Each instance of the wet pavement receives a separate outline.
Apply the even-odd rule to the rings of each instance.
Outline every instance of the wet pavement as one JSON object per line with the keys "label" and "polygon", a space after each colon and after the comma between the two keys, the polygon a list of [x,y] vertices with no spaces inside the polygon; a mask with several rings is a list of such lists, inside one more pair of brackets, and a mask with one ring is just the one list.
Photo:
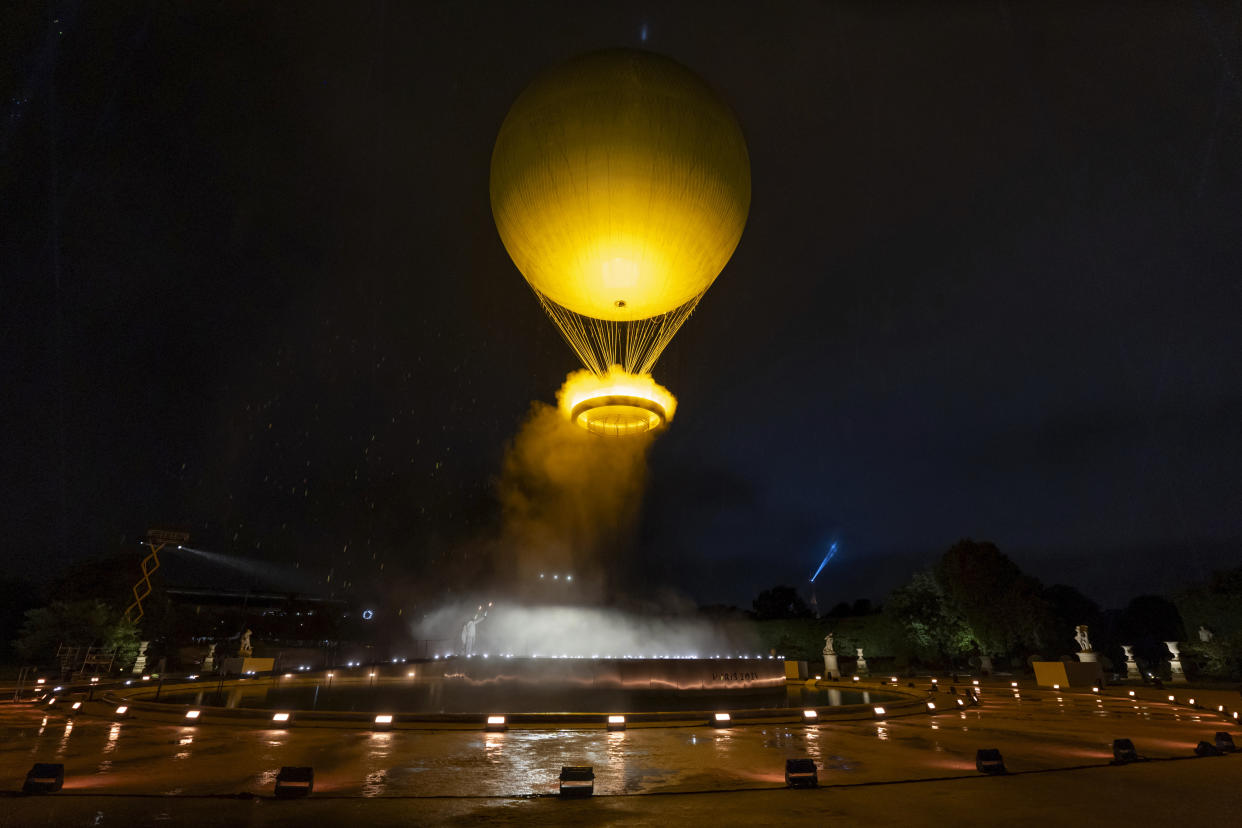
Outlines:
{"label": "wet pavement", "polygon": [[[805,756],[815,759],[823,786],[873,785],[902,793],[929,786],[897,784],[912,780],[945,780],[937,786],[979,786],[974,760],[977,747],[999,747],[1011,773],[1096,768],[1048,776],[1096,773],[1111,760],[1113,738],[1132,738],[1140,754],[1157,759],[1189,756],[1196,743],[1230,727],[1215,713],[1112,693],[1104,696],[1025,689],[1017,699],[1007,688],[987,687],[982,707],[875,721],[741,726],[717,730],[707,727],[645,728],[610,734],[601,729],[514,730],[504,733],[423,730],[380,733],[312,728],[257,729],[225,724],[180,725],[51,712],[24,705],[0,705],[0,789],[16,790],[34,761],[65,763],[65,792],[32,812],[34,798],[0,800],[0,825],[20,825],[51,807],[62,808],[68,824],[88,819],[86,800],[110,803],[99,814],[126,812],[146,818],[181,810],[177,821],[201,817],[204,825],[233,813],[225,822],[262,817],[260,824],[282,824],[270,806],[292,806],[263,800],[269,809],[253,811],[254,803],[188,798],[173,806],[160,799],[127,800],[114,795],[201,797],[246,794],[269,796],[281,765],[309,765],[315,768],[315,799],[341,797],[334,813],[345,814],[366,798],[444,798],[435,808],[418,810],[430,821],[451,820],[457,813],[534,815],[548,806],[531,804],[530,797],[555,793],[561,765],[593,765],[597,797],[750,790],[749,799],[762,799],[764,789],[783,789],[784,759]],[[1221,763],[1212,773],[1231,776],[1232,807],[1239,807],[1236,782],[1242,779],[1242,758],[1191,761]],[[604,823],[656,808],[651,802],[634,809],[616,802],[598,815]],[[408,821],[410,813],[385,804],[374,809]],[[1147,769],[1178,768],[1185,762],[1148,764]],[[72,803],[73,795],[108,795]],[[97,704],[89,709],[102,715],[109,709]],[[1112,773],[1130,773],[1132,768],[1111,768]],[[939,706],[952,699],[940,693]]]}

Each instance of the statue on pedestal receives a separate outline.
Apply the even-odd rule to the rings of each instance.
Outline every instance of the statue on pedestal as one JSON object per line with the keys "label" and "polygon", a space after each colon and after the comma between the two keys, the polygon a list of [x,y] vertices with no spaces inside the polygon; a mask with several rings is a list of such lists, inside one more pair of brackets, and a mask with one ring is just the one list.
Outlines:
{"label": "statue on pedestal", "polygon": [[214,670],[214,660],[216,647],[216,643],[211,643],[205,656],[202,662],[201,669],[204,673],[210,672]]}
{"label": "statue on pedestal", "polygon": [[150,641],[142,641],[139,645],[139,650],[131,672],[136,675],[143,673],[145,670],[147,662],[147,651]]}
{"label": "statue on pedestal", "polygon": [[238,656],[242,658],[248,658],[252,656],[253,652],[251,644],[252,631],[248,628],[241,636],[238,652]]}
{"label": "statue on pedestal", "polygon": [[824,676],[831,678],[840,678],[840,673],[837,655],[834,648],[833,633],[829,632],[825,637],[825,643],[822,652],[824,663]]}
{"label": "statue on pedestal", "polygon": [[1187,679],[1182,665],[1180,661],[1180,656],[1179,643],[1175,641],[1165,641],[1166,646],[1172,654],[1172,658],[1170,662],[1171,681],[1175,683],[1186,683]]}
{"label": "statue on pedestal", "polygon": [[1126,679],[1141,679],[1142,677],[1133,653],[1133,645],[1122,645],[1124,653],[1126,665]]}
{"label": "statue on pedestal", "polygon": [[857,656],[856,668],[855,673],[859,676],[865,677],[869,676],[869,668],[865,659],[863,648],[856,648]]}
{"label": "statue on pedestal", "polygon": [[1088,637],[1088,627],[1085,625],[1078,625],[1076,628],[1075,640],[1079,646],[1080,652],[1094,652]]}
{"label": "statue on pedestal", "polygon": [[492,605],[490,601],[486,609],[481,605],[479,605],[474,616],[465,623],[462,630],[462,640],[463,654],[468,655],[472,654],[475,646],[477,625],[483,621]]}
{"label": "statue on pedestal", "polygon": [[1199,626],[1198,634],[1201,643],[1211,643],[1214,638],[1214,633],[1204,625]]}

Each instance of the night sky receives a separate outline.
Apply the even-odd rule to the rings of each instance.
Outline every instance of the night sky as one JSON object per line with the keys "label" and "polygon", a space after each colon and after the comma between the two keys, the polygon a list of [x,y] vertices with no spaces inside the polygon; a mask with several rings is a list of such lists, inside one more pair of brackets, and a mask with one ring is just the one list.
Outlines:
{"label": "night sky", "polygon": [[575,359],[504,252],[491,217],[487,188],[491,145],[511,102],[538,71],[588,49],[646,47],[683,62],[715,86],[736,111],[750,146],[754,192],[749,222],[736,254],[654,371],[680,397],[676,420],[651,448],[647,494],[627,563],[655,591],[745,605],[762,587],[806,581],[835,537],[842,551],[819,578],[819,603],[883,594],[960,537],[990,540],[1045,582],[1070,582],[1107,605],[1145,591],[1169,591],[1242,555],[1242,3],[967,3],[393,3],[17,4],[0,13],[0,151],[4,497],[4,558],[29,578],[133,545],[151,525],[185,526],[201,549],[299,565],[329,590],[359,596],[380,581],[447,588],[478,571],[470,553],[497,525],[496,483],[506,448],[536,400],[550,401]]}

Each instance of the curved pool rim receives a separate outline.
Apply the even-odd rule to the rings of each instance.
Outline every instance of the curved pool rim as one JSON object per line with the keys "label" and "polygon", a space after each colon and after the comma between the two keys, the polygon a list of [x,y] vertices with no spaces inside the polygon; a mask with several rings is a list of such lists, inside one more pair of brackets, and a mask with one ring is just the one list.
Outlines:
{"label": "curved pool rim", "polygon": [[[399,710],[365,711],[309,710],[197,705],[156,700],[156,696],[177,696],[198,691],[238,689],[274,682],[308,686],[329,679],[341,684],[396,683],[407,676],[354,674],[338,669],[308,672],[263,674],[223,679],[206,677],[110,688],[100,695],[107,708],[101,715],[115,717],[115,706],[128,706],[124,718],[196,726],[214,724],[281,729],[292,727],[318,727],[385,730],[483,730],[489,712],[452,713],[403,712]],[[506,729],[606,729],[609,716],[623,715],[627,728],[708,726],[719,711],[730,713],[730,726],[797,723],[807,724],[928,714],[927,693],[875,680],[835,681],[789,679],[784,684],[826,690],[834,689],[875,693],[881,697],[865,704],[756,708],[715,707],[710,709],[657,712],[631,711],[504,713]],[[392,715],[392,722],[376,724],[376,714]],[[272,719],[275,712],[289,713],[288,721],[277,722]],[[195,720],[186,720],[185,713],[192,709],[201,711]],[[804,714],[810,709],[817,713],[811,721]],[[877,705],[884,709],[884,714],[876,714]]]}

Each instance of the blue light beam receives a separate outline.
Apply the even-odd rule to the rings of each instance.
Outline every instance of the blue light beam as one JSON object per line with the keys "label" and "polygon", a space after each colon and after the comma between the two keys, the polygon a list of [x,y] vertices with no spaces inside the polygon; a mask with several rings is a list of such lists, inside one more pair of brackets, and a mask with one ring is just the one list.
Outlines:
{"label": "blue light beam", "polygon": [[837,543],[833,542],[830,546],[829,550],[814,573],[810,578],[810,582],[813,583],[824,567],[833,556],[834,556],[837,549]]}

